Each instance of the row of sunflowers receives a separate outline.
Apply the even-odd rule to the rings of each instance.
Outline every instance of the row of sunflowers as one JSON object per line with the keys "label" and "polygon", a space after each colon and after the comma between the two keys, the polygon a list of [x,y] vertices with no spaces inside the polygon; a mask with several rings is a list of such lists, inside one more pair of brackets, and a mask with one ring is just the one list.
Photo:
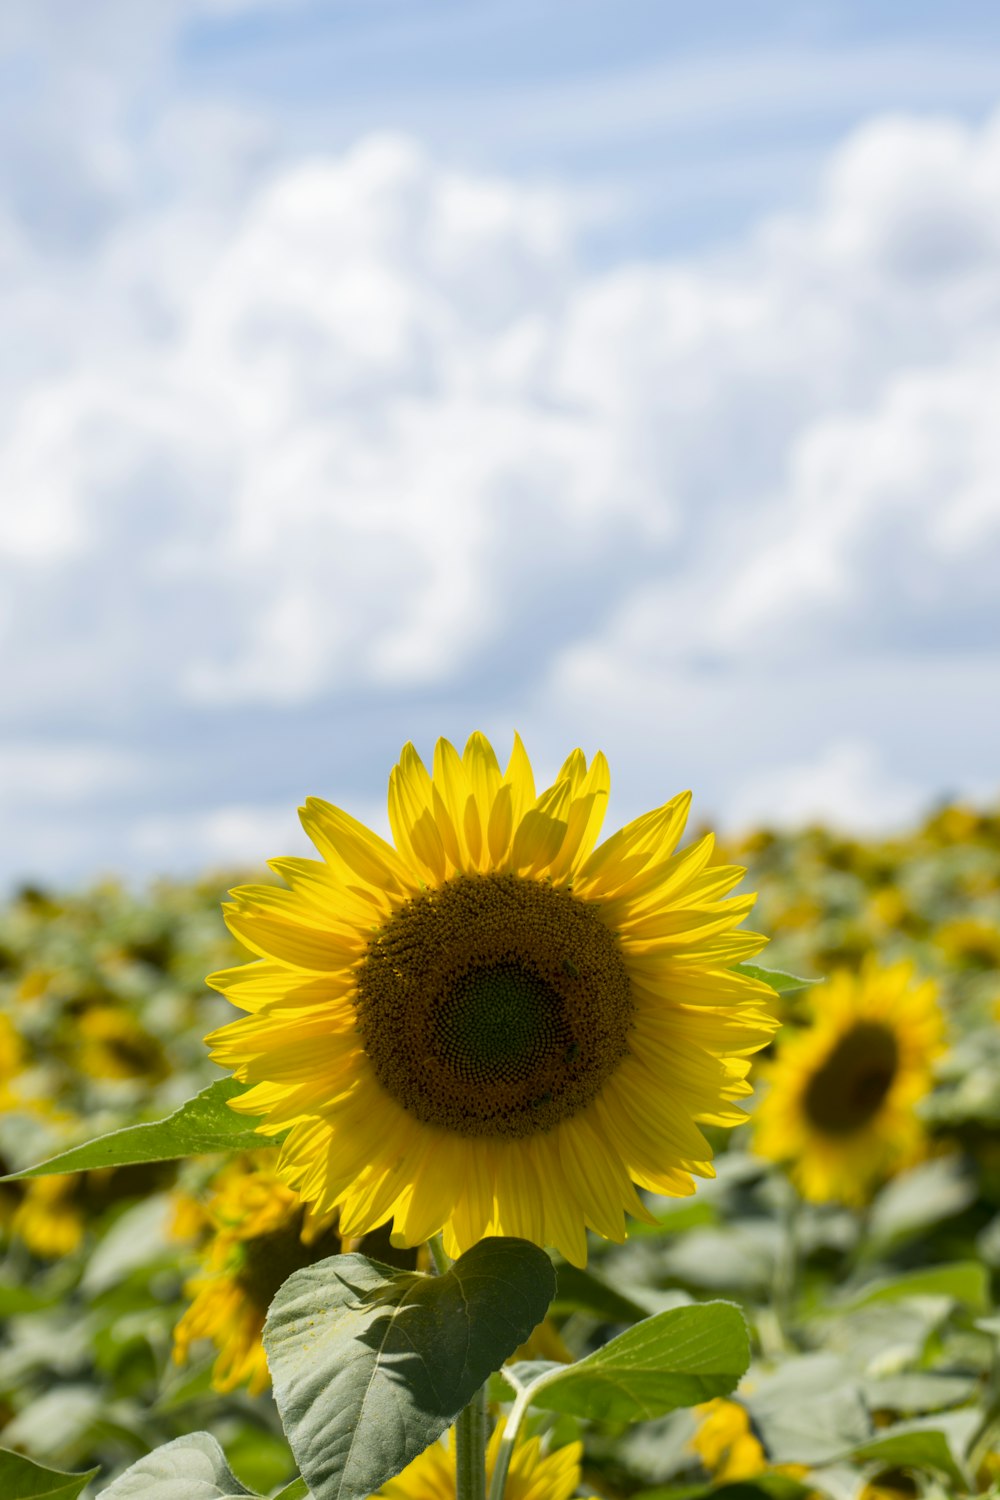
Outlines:
{"label": "row of sunflowers", "polygon": [[[742,1307],[754,1335],[754,1363],[735,1395],[634,1425],[537,1414],[513,1457],[507,1495],[562,1500],[579,1491],[613,1499],[718,1495],[832,1496],[832,1500],[1000,1492],[1000,1320],[992,1314],[994,1274],[1000,1261],[1000,814],[947,805],[906,836],[861,842],[815,828],[794,835],[763,831],[717,849],[714,865],[745,864],[758,895],[754,926],[772,936],[768,964],[820,983],[788,986],[777,998],[782,1028],[754,1062],[751,1122],[733,1132],[709,1126],[718,1172],[693,1198],[646,1195],[648,1218],[623,1245],[594,1240],[589,1269],[560,1264],[556,1302],[520,1357],[569,1361],[648,1314],[720,1296]],[[384,1230],[349,1238],[336,1212],[308,1206],[275,1174],[274,1151],[38,1177],[1,1186],[0,1444],[47,1464],[119,1472],[147,1450],[203,1427],[216,1433],[234,1471],[258,1492],[275,1492],[297,1472],[271,1400],[261,1335],[268,1303],[290,1273],[349,1247],[401,1268],[426,1264],[426,1249],[395,1249]],[[73,897],[24,888],[0,912],[0,1156],[8,1172],[129,1119],[162,1117],[217,1076],[202,1039],[232,1017],[203,978],[244,958],[218,916],[223,880],[161,885],[140,895],[110,882]],[[394,1500],[454,1494],[454,1456],[436,1444],[383,1491]]]}

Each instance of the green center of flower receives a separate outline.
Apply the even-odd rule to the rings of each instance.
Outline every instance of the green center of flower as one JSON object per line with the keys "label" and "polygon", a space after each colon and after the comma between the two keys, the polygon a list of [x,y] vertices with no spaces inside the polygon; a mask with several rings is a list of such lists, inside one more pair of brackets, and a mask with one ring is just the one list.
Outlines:
{"label": "green center of flower", "polygon": [[437,1050],[456,1075],[473,1084],[502,1079],[514,1084],[548,1055],[554,1048],[571,1049],[575,1041],[566,1017],[562,996],[541,977],[512,961],[465,972],[441,1005],[432,1023]]}
{"label": "green center of flower", "polygon": [[551,1129],[591,1103],[626,1053],[633,1008],[628,975],[614,934],[601,921],[596,908],[537,880],[494,874],[458,877],[404,904],[372,941],[358,971],[358,1011],[363,1043],[381,1085],[415,1118],[466,1136],[524,1137]]}
{"label": "green center of flower", "polygon": [[878,1022],[859,1022],[838,1041],[823,1064],[810,1079],[804,1095],[804,1110],[811,1123],[819,1130],[831,1135],[848,1135],[866,1126],[879,1112],[895,1079],[899,1061],[898,1043],[892,1031]]}

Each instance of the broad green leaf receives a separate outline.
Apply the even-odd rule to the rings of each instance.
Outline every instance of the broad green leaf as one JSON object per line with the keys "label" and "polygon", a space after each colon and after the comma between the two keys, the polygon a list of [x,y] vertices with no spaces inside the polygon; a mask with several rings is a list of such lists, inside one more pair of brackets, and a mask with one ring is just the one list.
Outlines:
{"label": "broad green leaf", "polygon": [[789,1359],[777,1372],[755,1381],[741,1398],[751,1413],[754,1427],[773,1463],[804,1463],[816,1465],[832,1462],[846,1451],[871,1438],[871,1424],[859,1386],[836,1355],[817,1353]]}
{"label": "broad green leaf", "polygon": [[731,1392],[750,1363],[747,1328],[738,1307],[723,1301],[674,1308],[643,1320],[590,1355],[570,1366],[514,1365],[510,1373],[519,1384],[529,1386],[532,1404],[546,1409],[617,1422],[645,1420]]}
{"label": "broad green leaf", "polygon": [[932,1159],[891,1180],[876,1198],[870,1215],[866,1255],[870,1258],[920,1233],[930,1225],[936,1225],[955,1217],[976,1198],[976,1187],[959,1158],[946,1156]]}
{"label": "broad green leaf", "polygon": [[176,1439],[146,1454],[123,1473],[106,1489],[100,1492],[99,1500],[241,1500],[251,1494],[233,1474],[216,1439],[206,1432],[199,1432]]}
{"label": "broad green leaf", "polygon": [[420,1453],[448,1427],[486,1378],[510,1356],[543,1318],[556,1286],[550,1259],[538,1247],[519,1239],[489,1238],[478,1243],[440,1277],[398,1272],[356,1254],[336,1256],[293,1273],[272,1302],[263,1336],[276,1400],[290,1445],[315,1500],[364,1500]]}
{"label": "broad green leaf", "polygon": [[807,989],[822,981],[818,979],[805,978],[784,971],[768,969],[758,965],[744,963],[736,966],[734,972],[743,973],[768,985],[777,992],[786,994]]}
{"label": "broad green leaf", "polygon": [[898,1425],[883,1432],[877,1437],[853,1450],[852,1457],[857,1460],[876,1460],[886,1468],[901,1467],[934,1472],[949,1479],[963,1491],[968,1487],[968,1479],[954,1453],[946,1433],[939,1428],[912,1422]]}
{"label": "broad green leaf", "polygon": [[863,1377],[861,1385],[869,1409],[889,1411],[902,1415],[936,1412],[961,1405],[974,1397],[979,1385],[979,1378],[976,1374],[948,1373],[919,1370],[906,1370],[880,1377]]}
{"label": "broad green leaf", "polygon": [[274,1143],[274,1138],[257,1135],[252,1120],[237,1114],[228,1107],[227,1101],[245,1091],[233,1078],[216,1081],[162,1120],[126,1126],[62,1152],[47,1160],[2,1177],[2,1181],[115,1166],[175,1159],[199,1154],[261,1148]]}
{"label": "broad green leaf", "polygon": [[73,1474],[46,1467],[23,1455],[6,1449],[0,1449],[0,1493],[4,1500],[75,1500],[91,1478],[99,1472],[96,1468],[84,1473]]}
{"label": "broad green leaf", "polygon": [[59,1299],[56,1295],[40,1292],[31,1287],[24,1286],[13,1282],[2,1282],[0,1286],[0,1320],[5,1320],[10,1317],[41,1311],[53,1305]]}
{"label": "broad green leaf", "polygon": [[556,1270],[556,1292],[552,1307],[553,1312],[582,1310],[614,1323],[633,1323],[648,1316],[649,1310],[620,1293],[592,1273],[564,1262]]}
{"label": "broad green leaf", "polygon": [[963,1261],[920,1269],[892,1277],[872,1281],[831,1310],[834,1316],[874,1304],[921,1296],[944,1296],[964,1305],[976,1312],[986,1312],[990,1306],[988,1269],[979,1261]]}
{"label": "broad green leaf", "polygon": [[310,1495],[306,1481],[299,1475],[280,1491],[272,1500],[310,1500]]}

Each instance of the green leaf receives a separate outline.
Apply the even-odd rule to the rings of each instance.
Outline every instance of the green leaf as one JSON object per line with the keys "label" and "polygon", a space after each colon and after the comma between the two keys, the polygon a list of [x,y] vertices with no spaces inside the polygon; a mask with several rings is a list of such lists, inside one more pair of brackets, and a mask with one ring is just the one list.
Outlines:
{"label": "green leaf", "polygon": [[876,1438],[854,1449],[852,1457],[858,1460],[876,1460],[886,1468],[904,1467],[909,1469],[926,1470],[945,1476],[963,1491],[968,1487],[968,1478],[954,1454],[947,1436],[939,1427],[929,1427],[917,1422],[901,1423],[883,1432]]}
{"label": "green leaf", "polygon": [[987,1313],[990,1305],[988,1270],[981,1262],[963,1261],[920,1269],[889,1278],[880,1278],[859,1289],[844,1302],[837,1304],[835,1315],[876,1304],[920,1296],[940,1296],[947,1297],[977,1312]]}
{"label": "green leaf", "polygon": [[126,1126],[62,1152],[47,1160],[2,1177],[2,1181],[115,1166],[175,1159],[197,1154],[261,1148],[276,1143],[275,1138],[258,1135],[251,1120],[232,1111],[226,1102],[245,1091],[233,1078],[217,1081],[159,1121]]}
{"label": "green leaf", "polygon": [[617,1422],[645,1420],[731,1392],[750,1363],[747,1328],[739,1308],[727,1302],[712,1302],[668,1310],[647,1318],[572,1366],[514,1365],[509,1372],[516,1382],[531,1391],[531,1403],[546,1409]]}
{"label": "green leaf", "polygon": [[891,1180],[876,1198],[871,1210],[865,1255],[871,1258],[921,1233],[926,1229],[956,1217],[975,1200],[977,1189],[961,1158],[948,1156],[931,1159]]}
{"label": "green leaf", "polygon": [[251,1494],[233,1474],[216,1439],[206,1432],[200,1432],[178,1438],[145,1455],[123,1473],[106,1489],[100,1492],[99,1500],[241,1500]]}
{"label": "green leaf", "polygon": [[306,1481],[299,1475],[280,1491],[272,1500],[311,1500],[310,1494]]}
{"label": "green leaf", "polygon": [[555,1297],[551,1308],[552,1312],[586,1311],[606,1321],[616,1323],[633,1323],[648,1316],[649,1309],[624,1296],[592,1273],[564,1262],[557,1268]]}
{"label": "green leaf", "polygon": [[785,994],[803,990],[822,982],[821,980],[801,977],[784,971],[768,969],[754,964],[744,963],[734,966],[734,972],[745,974],[766,984],[779,993]]}
{"label": "green leaf", "polygon": [[293,1273],[273,1300],[263,1334],[276,1400],[290,1445],[315,1500],[364,1500],[420,1453],[450,1425],[486,1378],[510,1356],[543,1318],[556,1286],[550,1259],[538,1247],[519,1239],[489,1238],[478,1243],[440,1277],[398,1272],[356,1254],[335,1256]]}
{"label": "green leaf", "polygon": [[750,1412],[755,1429],[772,1463],[804,1463],[815,1465],[829,1463],[871,1436],[871,1423],[858,1384],[835,1354],[817,1353],[789,1359],[778,1371],[757,1381],[741,1400]]}
{"label": "green leaf", "polygon": [[96,1468],[84,1473],[75,1474],[46,1467],[21,1454],[5,1449],[0,1449],[0,1494],[7,1500],[75,1500],[91,1478],[99,1472]]}
{"label": "green leaf", "polygon": [[963,1404],[975,1396],[980,1379],[976,1374],[951,1373],[917,1370],[905,1370],[881,1377],[867,1376],[862,1378],[862,1389],[869,1408],[873,1410],[888,1411],[903,1415],[932,1413]]}

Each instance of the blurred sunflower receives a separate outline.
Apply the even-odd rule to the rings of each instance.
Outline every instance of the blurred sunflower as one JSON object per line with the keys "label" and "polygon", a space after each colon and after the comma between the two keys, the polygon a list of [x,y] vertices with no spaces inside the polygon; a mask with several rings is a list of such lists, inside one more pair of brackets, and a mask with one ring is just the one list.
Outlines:
{"label": "blurred sunflower", "polygon": [[11,1085],[22,1069],[24,1062],[24,1052],[20,1036],[12,1021],[6,1013],[0,1012],[0,1106],[8,1107],[15,1097],[11,1090]]}
{"label": "blurred sunflower", "polygon": [[697,1124],[735,1125],[745,1118],[733,1101],[748,1095],[748,1059],[773,1033],[772,990],[732,966],[758,952],[766,939],[735,930],[755,898],[725,899],[744,871],[711,864],[711,834],[676,854],[691,799],[685,794],[633,822],[595,849],[610,786],[606,760],[573,751],[550,788],[537,797],[531,767],[519,738],[504,773],[484,736],[474,734],[461,757],[445,739],[437,743],[432,776],[409,744],[391,775],[388,801],[395,848],[340,810],[310,798],[300,816],[323,860],[278,859],[270,866],[292,889],[260,885],[236,889],[226,915],[231,931],[260,959],[213,976],[210,982],[250,1015],[209,1036],[215,1060],[251,1086],[232,1106],[263,1119],[263,1134],[287,1132],[278,1173],[321,1213],[338,1208],[343,1233],[354,1238],[393,1218],[393,1243],[414,1246],[443,1228],[447,1252],[455,1257],[487,1234],[513,1235],[554,1246],[578,1266],[586,1262],[586,1226],[617,1242],[625,1236],[625,1212],[649,1221],[634,1185],[672,1196],[693,1192],[692,1174],[712,1175],[711,1151]]}
{"label": "blurred sunflower", "polygon": [[943,1047],[943,1022],[933,981],[915,981],[913,966],[905,961],[883,968],[868,960],[857,977],[842,970],[811,994],[816,1020],[806,1029],[783,1040],[777,1060],[765,1070],[769,1088],[754,1117],[754,1144],[761,1156],[790,1163],[791,1173],[804,1197],[816,1202],[835,1200],[861,1206],[881,1181],[919,1159],[926,1151],[926,1138],[914,1107],[932,1086],[932,1063]]}
{"label": "blurred sunflower", "polygon": [[86,1226],[86,1210],[84,1200],[86,1180],[83,1174],[53,1174],[28,1179],[24,1186],[24,1195],[11,1217],[11,1232],[20,1238],[31,1252],[42,1259],[56,1259],[74,1252],[82,1242]]}
{"label": "blurred sunflower", "polygon": [[720,1484],[729,1484],[752,1478],[767,1471],[800,1480],[808,1470],[800,1464],[770,1465],[762,1444],[753,1431],[749,1413],[740,1401],[715,1398],[695,1408],[695,1414],[699,1419],[699,1425],[689,1444],[714,1482]]}
{"label": "blurred sunflower", "polygon": [[[504,1490],[505,1500],[569,1500],[580,1483],[581,1443],[572,1443],[543,1455],[539,1437],[518,1440],[514,1448]],[[432,1444],[393,1479],[386,1483],[376,1494],[384,1500],[456,1500],[456,1474],[455,1457],[449,1434],[444,1440]],[[487,1448],[486,1467],[487,1485],[491,1479],[502,1435],[502,1427],[494,1429]]]}
{"label": "blurred sunflower", "polygon": [[161,1078],[168,1072],[161,1046],[129,1013],[114,1005],[90,1005],[74,1018],[76,1065],[83,1074],[95,1079],[122,1079],[138,1077]]}
{"label": "blurred sunflower", "polygon": [[[186,1283],[185,1292],[193,1300],[174,1330],[174,1359],[179,1365],[187,1360],[192,1343],[204,1338],[218,1349],[211,1382],[222,1393],[246,1383],[252,1395],[267,1389],[270,1378],[261,1339],[267,1308],[283,1281],[296,1269],[339,1251],[341,1243],[328,1218],[319,1219],[305,1210],[297,1194],[279,1180],[273,1170],[273,1151],[241,1156],[221,1171],[203,1215],[212,1233],[203,1253],[201,1270]],[[185,1233],[199,1224],[185,1195],[181,1195],[174,1233]]]}
{"label": "blurred sunflower", "polygon": [[767,1463],[762,1445],[751,1429],[749,1414],[742,1404],[722,1398],[716,1398],[694,1409],[700,1421],[690,1445],[713,1480],[724,1484],[751,1478],[765,1471]]}

